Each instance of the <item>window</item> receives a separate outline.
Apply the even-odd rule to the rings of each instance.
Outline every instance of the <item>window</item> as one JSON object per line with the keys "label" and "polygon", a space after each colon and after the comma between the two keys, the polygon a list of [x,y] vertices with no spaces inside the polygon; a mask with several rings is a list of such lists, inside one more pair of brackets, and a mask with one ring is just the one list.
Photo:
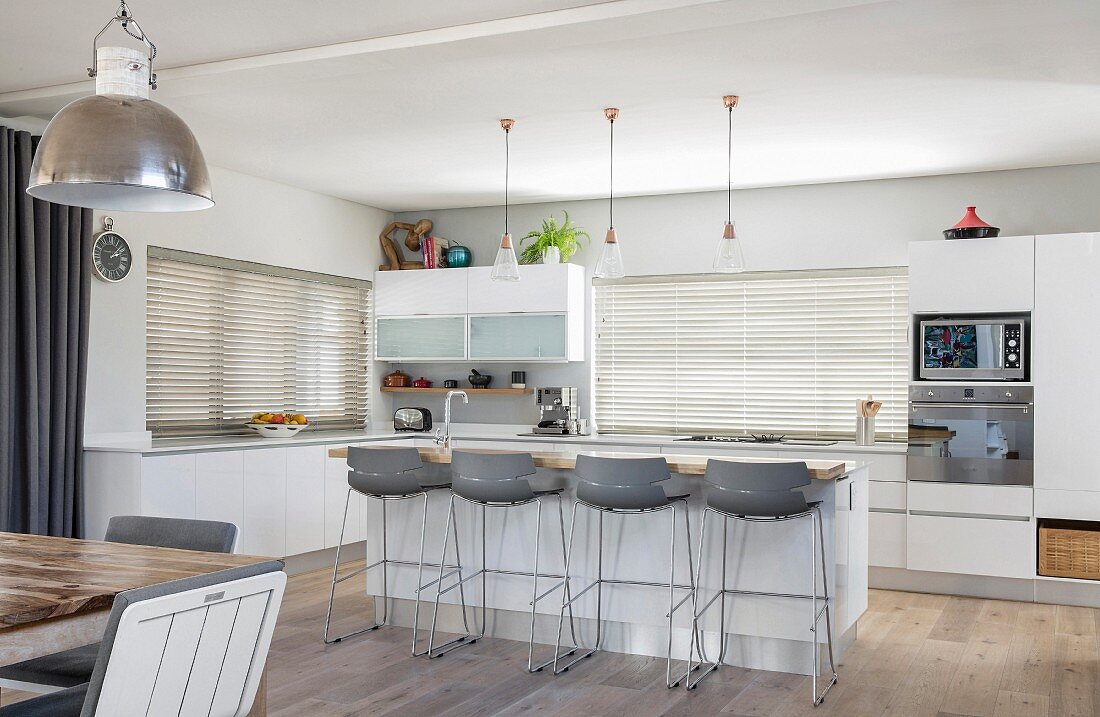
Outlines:
{"label": "window", "polygon": [[147,428],[157,435],[198,435],[240,430],[253,413],[261,411],[292,411],[305,414],[317,428],[349,428],[362,426],[369,416],[370,319],[370,282],[149,247],[147,289]]}
{"label": "window", "polygon": [[595,281],[595,417],[601,431],[688,434],[762,432],[826,438],[854,437],[856,400],[871,394],[884,403],[875,423],[880,438],[905,439],[907,423],[907,275],[904,267],[837,271],[750,273],[733,276],[642,277],[610,282]]}

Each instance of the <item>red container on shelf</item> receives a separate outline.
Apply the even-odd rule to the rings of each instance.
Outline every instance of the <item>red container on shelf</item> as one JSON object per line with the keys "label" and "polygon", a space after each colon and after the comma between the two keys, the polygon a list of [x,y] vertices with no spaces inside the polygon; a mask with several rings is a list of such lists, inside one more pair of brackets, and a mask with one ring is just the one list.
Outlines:
{"label": "red container on shelf", "polygon": [[420,379],[415,380],[412,384],[414,388],[432,388],[432,382],[423,377],[418,378]]}

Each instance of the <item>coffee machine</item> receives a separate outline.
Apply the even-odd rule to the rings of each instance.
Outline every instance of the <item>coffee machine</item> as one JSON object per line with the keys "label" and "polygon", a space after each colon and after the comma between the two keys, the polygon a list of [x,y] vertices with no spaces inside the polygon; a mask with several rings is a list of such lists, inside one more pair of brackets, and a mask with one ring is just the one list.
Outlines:
{"label": "coffee machine", "polygon": [[574,387],[538,387],[536,391],[536,404],[540,411],[540,419],[537,426],[533,428],[533,433],[543,435],[575,435],[583,433],[583,427],[579,418],[578,388]]}

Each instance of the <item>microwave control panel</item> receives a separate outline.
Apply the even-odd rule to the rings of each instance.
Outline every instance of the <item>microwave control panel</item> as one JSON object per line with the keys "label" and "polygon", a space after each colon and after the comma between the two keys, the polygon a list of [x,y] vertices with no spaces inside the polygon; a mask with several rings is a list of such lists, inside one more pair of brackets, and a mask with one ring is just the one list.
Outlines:
{"label": "microwave control panel", "polygon": [[1009,323],[1004,325],[1004,368],[1015,369],[1021,368],[1022,342],[1023,325],[1016,323]]}

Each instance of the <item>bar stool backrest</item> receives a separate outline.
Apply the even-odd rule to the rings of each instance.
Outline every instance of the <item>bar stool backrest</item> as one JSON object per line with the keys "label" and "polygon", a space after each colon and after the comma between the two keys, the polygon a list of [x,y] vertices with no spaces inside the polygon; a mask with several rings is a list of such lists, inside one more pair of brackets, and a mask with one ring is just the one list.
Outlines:
{"label": "bar stool backrest", "polygon": [[710,459],[707,464],[704,480],[709,486],[707,501],[709,507],[733,515],[752,517],[777,518],[806,512],[810,507],[803,494],[795,489],[810,485],[811,480],[807,466],[804,462],[760,463],[748,463]]}
{"label": "bar stool backrest", "polygon": [[670,479],[671,475],[665,457],[631,458],[616,458],[580,454],[576,458],[575,474],[578,479],[577,492],[578,499],[593,506],[615,510],[642,510],[664,506],[669,503],[664,490],[658,483]]}
{"label": "bar stool backrest", "polygon": [[474,502],[509,504],[526,502],[535,499],[536,495],[526,477],[536,473],[533,457],[528,453],[483,453],[455,450],[452,454],[452,489],[455,494]]}
{"label": "bar stool backrest", "polygon": [[417,448],[410,447],[379,447],[371,448],[351,446],[348,450],[347,462],[350,468],[348,475],[349,486],[362,494],[379,497],[395,497],[413,495],[425,491],[416,478],[416,472],[424,467]]}

